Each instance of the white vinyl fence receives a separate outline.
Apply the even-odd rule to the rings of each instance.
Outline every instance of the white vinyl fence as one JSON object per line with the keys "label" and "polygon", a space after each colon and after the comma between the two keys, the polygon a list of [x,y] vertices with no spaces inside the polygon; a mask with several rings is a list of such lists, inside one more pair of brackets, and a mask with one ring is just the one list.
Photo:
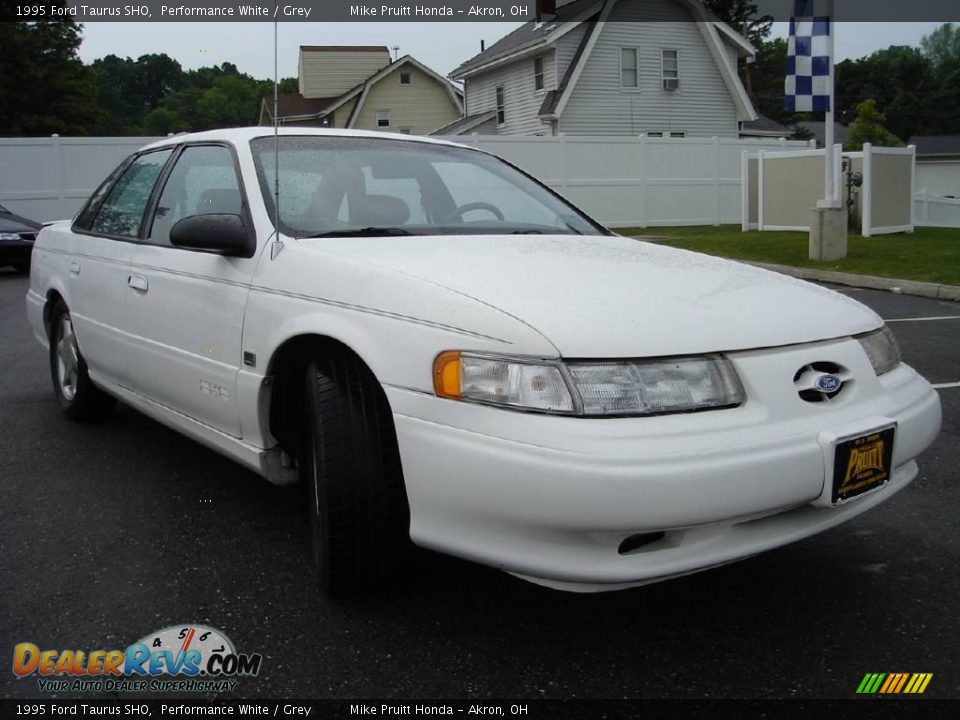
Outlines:
{"label": "white vinyl fence", "polygon": [[917,192],[914,197],[914,219],[916,225],[921,226],[956,228],[960,228],[960,199],[945,197],[924,188]]}
{"label": "white vinyl fence", "polygon": [[611,227],[739,224],[741,220],[741,156],[744,150],[757,151],[811,146],[803,141],[719,138],[685,138],[590,136],[498,136],[473,134],[446,138],[495,153],[535,176],[599,221]]}
{"label": "white vinyl fence", "polygon": [[41,222],[72,218],[86,199],[120,162],[136,150],[161,138],[141,137],[101,137],[97,138],[52,136],[45,138],[0,138],[0,204],[15,213]]}
{"label": "white vinyl fence", "polygon": [[[741,223],[741,156],[743,151],[776,150],[810,147],[806,142],[723,138],[593,137],[581,136],[517,137],[473,135],[448,138],[498,154],[537,177],[598,220],[610,226],[720,225]],[[71,218],[104,178],[129,154],[158,138],[145,137],[105,138],[52,138],[0,139],[0,203],[14,212],[41,221]]]}

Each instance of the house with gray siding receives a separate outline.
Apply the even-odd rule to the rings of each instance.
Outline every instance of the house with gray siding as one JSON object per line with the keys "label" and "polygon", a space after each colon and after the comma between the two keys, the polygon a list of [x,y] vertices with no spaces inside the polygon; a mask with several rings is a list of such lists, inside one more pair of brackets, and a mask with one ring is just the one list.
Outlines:
{"label": "house with gray siding", "polygon": [[758,116],[736,72],[739,60],[754,56],[754,46],[706,9],[699,0],[573,0],[559,5],[555,13],[524,25],[457,67],[448,77],[464,84],[464,112],[461,118],[431,133],[437,135],[467,134],[530,135],[640,135],[671,137],[709,136],[738,138],[741,123],[755,121]]}

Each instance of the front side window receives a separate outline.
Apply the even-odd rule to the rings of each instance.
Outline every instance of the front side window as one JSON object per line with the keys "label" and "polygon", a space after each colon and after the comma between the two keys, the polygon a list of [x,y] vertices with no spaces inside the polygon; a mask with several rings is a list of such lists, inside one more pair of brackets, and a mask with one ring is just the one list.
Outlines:
{"label": "front side window", "polygon": [[544,64],[542,56],[534,59],[534,82],[535,90],[544,90]]}
{"label": "front side window", "polygon": [[679,86],[679,66],[678,51],[671,49],[665,49],[661,51],[662,69],[662,84],[663,90],[670,91],[677,90]]}
{"label": "front side window", "polygon": [[638,61],[638,52],[636,48],[620,48],[620,63],[621,87],[625,89],[637,89],[639,86]]}
{"label": "front side window", "polygon": [[102,201],[112,187],[114,182],[132,161],[132,158],[128,157],[116,167],[95,191],[83,206],[77,215],[73,226],[78,230],[83,231],[89,231]]}
{"label": "front side window", "polygon": [[390,127],[390,110],[376,110],[376,123],[377,127]]}
{"label": "front side window", "polygon": [[141,155],[130,164],[109,190],[90,227],[92,232],[106,235],[129,238],[138,237],[148,201],[155,184],[174,149],[167,149]]}
{"label": "front side window", "polygon": [[[342,237],[370,235],[558,234],[606,235],[606,231],[538,183],[497,158],[472,149],[417,142],[358,137],[283,136],[279,139],[280,229],[291,237]],[[251,143],[263,194],[270,216],[274,217],[275,157],[274,137],[260,137]]]}
{"label": "front side window", "polygon": [[498,86],[495,91],[496,103],[496,111],[497,125],[501,126],[505,124],[505,107],[504,86]]}
{"label": "front side window", "polygon": [[242,214],[243,206],[242,192],[235,168],[232,154],[225,146],[188,146],[181,154],[169,175],[159,199],[148,238],[151,243],[169,245],[170,230],[180,220],[191,215],[218,214]]}

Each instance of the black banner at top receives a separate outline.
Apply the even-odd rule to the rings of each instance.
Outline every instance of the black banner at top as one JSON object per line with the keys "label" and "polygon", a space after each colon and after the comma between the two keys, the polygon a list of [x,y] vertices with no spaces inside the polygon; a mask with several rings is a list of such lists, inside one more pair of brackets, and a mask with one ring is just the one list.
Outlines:
{"label": "black banner at top", "polygon": [[[202,0],[198,2],[175,0],[68,0],[64,2],[0,2],[0,21],[48,21],[69,16],[77,22],[323,22],[411,22],[442,21],[462,22],[481,21],[525,22],[537,19],[538,0],[299,0],[275,1]],[[838,22],[960,22],[960,0],[833,0],[833,19]],[[557,0],[556,14],[541,12],[540,19],[546,22],[580,19],[601,12],[606,5],[616,4],[619,8],[607,8],[608,20],[616,22],[643,22],[676,21],[675,14],[658,12],[648,0]],[[757,9],[754,17],[767,17],[777,21],[789,20],[794,10],[794,0],[754,0]],[[694,21],[711,18],[696,11],[698,0],[672,0],[692,10],[684,15]],[[828,7],[827,0],[813,0],[818,10]],[[550,8],[550,0],[541,0],[541,8]]]}

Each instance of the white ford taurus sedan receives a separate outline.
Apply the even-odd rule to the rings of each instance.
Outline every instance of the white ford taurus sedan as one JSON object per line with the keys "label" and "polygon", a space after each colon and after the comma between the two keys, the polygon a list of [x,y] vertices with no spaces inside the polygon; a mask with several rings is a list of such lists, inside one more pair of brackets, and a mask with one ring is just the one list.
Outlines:
{"label": "white ford taurus sedan", "polygon": [[110,175],[73,220],[46,227],[35,244],[27,308],[36,337],[48,348],[54,392],[69,419],[101,418],[118,398],[277,483],[305,481],[321,588],[334,594],[382,579],[412,543],[498,567],[543,585],[582,592],[625,588],[717,566],[812,535],[857,516],[903,489],[919,472],[915,459],[936,437],[941,421],[938,397],[925,380],[902,362],[893,335],[873,312],[843,295],[757,268],[613,235],[534,179],[490,154],[442,141],[361,132],[254,128],[172,137],[136,152]]}

